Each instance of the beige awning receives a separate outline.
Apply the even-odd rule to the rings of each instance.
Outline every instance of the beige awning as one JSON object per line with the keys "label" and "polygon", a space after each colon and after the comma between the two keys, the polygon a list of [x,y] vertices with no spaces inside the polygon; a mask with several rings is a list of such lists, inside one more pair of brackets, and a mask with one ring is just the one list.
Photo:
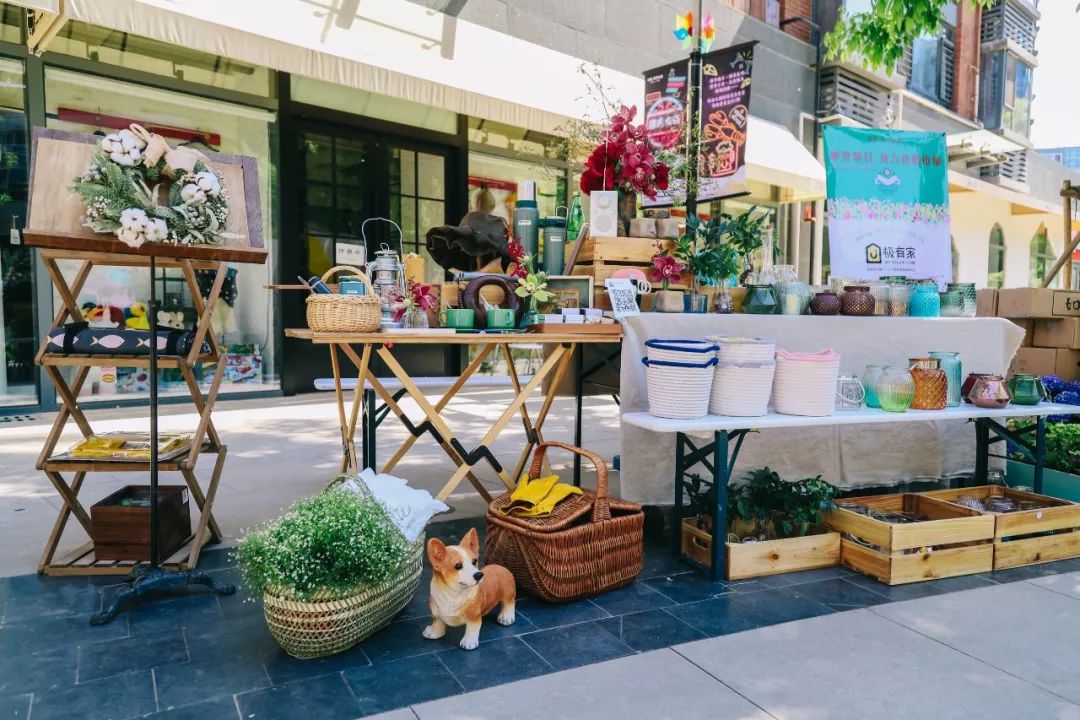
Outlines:
{"label": "beige awning", "polygon": [[748,131],[746,157],[748,179],[778,187],[785,191],[781,199],[786,202],[810,200],[824,198],[826,193],[826,180],[824,167],[792,133],[782,126],[751,116]]}

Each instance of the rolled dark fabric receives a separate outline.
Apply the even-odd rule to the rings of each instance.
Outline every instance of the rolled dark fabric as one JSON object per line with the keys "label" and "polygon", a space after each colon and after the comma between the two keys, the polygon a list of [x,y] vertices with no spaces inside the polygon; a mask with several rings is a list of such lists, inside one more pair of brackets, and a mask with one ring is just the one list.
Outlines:
{"label": "rolled dark fabric", "polygon": [[[92,327],[81,321],[49,330],[46,352],[53,354],[129,355],[139,356],[150,355],[150,330]],[[190,351],[195,335],[193,331],[176,329],[158,326],[157,331],[158,352],[168,356],[185,355]],[[203,341],[200,355],[209,353],[211,348],[209,342]]]}
{"label": "rolled dark fabric", "polygon": [[440,226],[429,229],[426,234],[426,246],[434,261],[446,270],[455,269],[468,271],[487,264],[496,259],[501,259],[504,271],[512,261],[508,251],[508,228],[505,220],[498,216],[480,211],[472,211],[465,216],[459,226]]}

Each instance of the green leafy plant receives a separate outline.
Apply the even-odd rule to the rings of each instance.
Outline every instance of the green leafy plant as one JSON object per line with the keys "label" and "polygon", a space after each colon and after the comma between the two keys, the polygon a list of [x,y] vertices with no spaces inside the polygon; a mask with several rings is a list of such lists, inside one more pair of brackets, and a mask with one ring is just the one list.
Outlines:
{"label": "green leafy plant", "polygon": [[[1046,468],[1072,474],[1080,474],[1080,424],[1063,423],[1048,423],[1046,431]],[[1012,420],[1007,424],[1010,430],[1021,430],[1034,424],[1029,420]],[[1012,459],[1027,462],[1029,458],[1020,451],[1014,448],[1008,453]]]}
{"label": "green leafy plant", "polygon": [[728,236],[730,216],[726,219],[722,218],[703,221],[695,214],[687,217],[686,232],[676,242],[671,252],[665,251],[660,255],[673,257],[690,272],[695,285],[722,285],[739,271],[739,250],[729,240]]}
{"label": "green leafy plant", "polygon": [[777,473],[766,466],[749,472],[745,477],[743,483],[729,488],[729,507],[733,508],[736,516],[753,525],[757,534],[764,534],[769,537],[793,537],[807,535],[813,527],[821,524],[824,513],[833,509],[838,489],[818,476],[791,482],[783,480]]}
{"label": "green leafy plant", "polygon": [[293,504],[283,516],[245,535],[239,544],[238,559],[243,576],[253,594],[268,592],[302,601],[310,600],[316,595],[321,599],[349,594],[359,586],[381,582],[396,573],[406,560],[407,542],[376,500],[341,489],[331,489]]}

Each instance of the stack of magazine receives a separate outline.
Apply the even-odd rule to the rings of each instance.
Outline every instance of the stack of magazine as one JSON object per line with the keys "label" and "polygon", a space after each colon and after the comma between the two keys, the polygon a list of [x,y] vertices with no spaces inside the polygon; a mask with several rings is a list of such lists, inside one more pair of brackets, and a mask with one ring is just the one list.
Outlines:
{"label": "stack of magazine", "polygon": [[[53,457],[52,460],[89,460],[127,462],[150,461],[151,451],[150,437],[148,432],[128,432],[119,431],[93,435],[81,441],[62,454]],[[186,453],[191,449],[192,433],[159,433],[157,440],[159,461],[170,460]]]}

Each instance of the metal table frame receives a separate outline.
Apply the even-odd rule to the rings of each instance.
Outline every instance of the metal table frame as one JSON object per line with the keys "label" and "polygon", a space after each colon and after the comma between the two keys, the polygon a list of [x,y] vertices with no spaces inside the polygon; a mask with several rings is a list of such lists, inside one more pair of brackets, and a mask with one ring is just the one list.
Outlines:
{"label": "metal table frame", "polygon": [[[683,519],[685,490],[697,484],[716,489],[712,511],[712,565],[709,569],[687,556],[682,559],[708,573],[712,580],[726,578],[727,491],[745,436],[756,429],[746,426],[753,422],[757,428],[811,426],[960,419],[974,422],[976,427],[976,483],[986,484],[991,446],[997,443],[1010,442],[1034,465],[1033,491],[1041,494],[1046,450],[1046,415],[1080,414],[1080,407],[1044,403],[1037,406],[1011,406],[1003,410],[986,410],[969,405],[938,411],[912,411],[894,414],[876,410],[840,411],[829,417],[810,418],[770,414],[761,418],[740,418],[713,416],[691,421],[663,420],[641,412],[623,414],[623,422],[649,430],[676,432],[675,474],[675,495],[673,516],[674,544],[679,552],[681,523]],[[1031,426],[1012,431],[998,419],[1026,416],[1035,420]],[[708,480],[690,472],[700,466],[708,473]],[[712,437],[704,440],[691,436],[709,432]]]}

